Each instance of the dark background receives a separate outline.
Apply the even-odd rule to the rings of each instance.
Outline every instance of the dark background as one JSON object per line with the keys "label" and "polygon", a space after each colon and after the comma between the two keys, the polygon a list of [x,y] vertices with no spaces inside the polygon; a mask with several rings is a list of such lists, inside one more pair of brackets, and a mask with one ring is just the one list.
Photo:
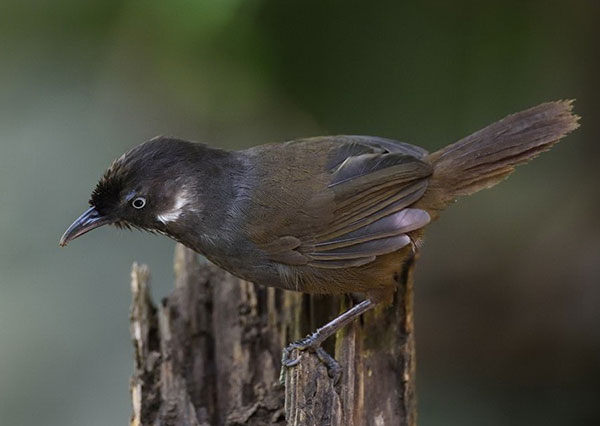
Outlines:
{"label": "dark background", "polygon": [[134,259],[151,264],[156,297],[166,296],[171,285],[172,242],[159,237],[110,229],[99,230],[61,250],[57,244],[61,233],[84,208],[93,185],[111,160],[128,148],[158,134],[169,134],[231,148],[320,134],[368,134],[396,138],[434,150],[504,116],[547,100],[576,98],[575,110],[583,117],[581,129],[498,187],[460,201],[430,227],[416,277],[416,312],[420,425],[600,425],[600,283],[599,110],[600,106],[599,3],[595,1],[401,2],[234,0],[190,1],[44,1],[2,0],[0,10],[0,425],[125,425],[130,412],[128,386],[133,351],[128,337],[129,269]]}

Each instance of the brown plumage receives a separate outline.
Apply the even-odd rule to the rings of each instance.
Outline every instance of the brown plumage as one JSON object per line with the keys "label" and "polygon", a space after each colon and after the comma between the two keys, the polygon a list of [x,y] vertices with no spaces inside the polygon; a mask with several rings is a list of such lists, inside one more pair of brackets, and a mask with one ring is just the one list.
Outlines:
{"label": "brown plumage", "polygon": [[431,212],[440,211],[458,196],[469,195],[480,190],[494,186],[514,171],[515,166],[528,162],[549,149],[566,135],[577,128],[579,117],[572,113],[572,100],[545,103],[521,112],[513,114],[429,155],[426,160],[434,166],[434,173],[430,182],[428,194],[419,202]]}
{"label": "brown plumage", "polygon": [[61,245],[102,224],[121,224],[163,233],[197,251],[235,275],[261,284],[314,293],[363,292],[368,299],[343,317],[294,347],[315,347],[338,328],[392,294],[396,286],[395,277],[421,244],[424,227],[455,199],[495,185],[510,174],[517,165],[527,162],[549,148],[578,126],[570,100],[546,103],[507,117],[459,141],[431,154],[416,146],[377,137],[357,136],[318,137],[230,152],[176,139],[156,138],[135,148],[115,161],[98,184],[90,202],[92,206],[62,236]]}
{"label": "brown plumage", "polygon": [[424,226],[458,196],[467,195],[496,184],[509,175],[516,165],[526,162],[548,149],[565,135],[577,127],[577,117],[571,114],[572,102],[562,101],[543,104],[510,116],[432,154],[418,148],[381,139],[350,136],[315,138],[279,144],[260,146],[248,151],[257,165],[257,181],[270,180],[272,184],[259,187],[255,199],[271,201],[258,203],[252,202],[246,212],[248,228],[253,230],[249,238],[278,264],[284,287],[305,292],[331,293],[362,292],[379,301],[395,288],[394,275],[421,241]]}

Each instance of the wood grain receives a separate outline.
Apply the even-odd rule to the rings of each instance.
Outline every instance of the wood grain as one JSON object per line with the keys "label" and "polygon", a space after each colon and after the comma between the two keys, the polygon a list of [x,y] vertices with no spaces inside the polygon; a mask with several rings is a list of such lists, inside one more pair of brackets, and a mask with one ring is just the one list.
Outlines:
{"label": "wood grain", "polygon": [[132,302],[130,327],[135,351],[135,371],[130,383],[133,411],[130,424],[134,426],[281,425],[307,426],[338,425],[416,425],[414,378],[415,367],[412,310],[412,264],[398,278],[399,285],[393,306],[377,308],[338,334],[333,342],[327,342],[326,348],[334,353],[343,368],[341,380],[335,384],[315,354],[302,352],[300,364],[285,371],[280,384],[280,361],[282,348],[288,343],[306,334],[352,304],[351,297],[317,297],[258,286],[234,277],[211,264],[202,261],[191,251],[178,245],[175,256],[175,290],[157,306],[151,301],[148,268],[134,263],[132,271]]}

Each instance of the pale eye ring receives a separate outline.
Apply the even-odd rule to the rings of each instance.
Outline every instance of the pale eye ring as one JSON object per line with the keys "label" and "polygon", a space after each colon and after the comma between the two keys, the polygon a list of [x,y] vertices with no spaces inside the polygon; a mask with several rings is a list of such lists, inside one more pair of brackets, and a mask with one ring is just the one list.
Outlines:
{"label": "pale eye ring", "polygon": [[142,209],[146,204],[146,199],[143,197],[138,197],[134,199],[131,204],[135,209]]}

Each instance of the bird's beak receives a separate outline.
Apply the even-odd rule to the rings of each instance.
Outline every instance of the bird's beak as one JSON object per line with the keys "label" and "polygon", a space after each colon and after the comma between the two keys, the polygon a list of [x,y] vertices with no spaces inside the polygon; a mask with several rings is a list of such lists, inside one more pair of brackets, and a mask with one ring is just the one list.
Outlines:
{"label": "bird's beak", "polygon": [[94,207],[90,207],[79,217],[71,224],[61,237],[59,244],[64,247],[72,240],[94,229],[114,221],[109,218],[101,215]]}

